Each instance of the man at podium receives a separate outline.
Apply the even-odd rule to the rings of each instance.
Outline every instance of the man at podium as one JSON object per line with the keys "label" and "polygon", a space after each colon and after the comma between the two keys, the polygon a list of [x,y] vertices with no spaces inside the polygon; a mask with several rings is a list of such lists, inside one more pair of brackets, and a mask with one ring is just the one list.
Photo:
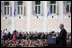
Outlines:
{"label": "man at podium", "polygon": [[61,47],[65,47],[66,45],[66,38],[67,32],[64,28],[64,25],[62,24],[60,24],[59,28],[61,29],[60,34],[59,33],[58,37],[56,37],[57,44]]}

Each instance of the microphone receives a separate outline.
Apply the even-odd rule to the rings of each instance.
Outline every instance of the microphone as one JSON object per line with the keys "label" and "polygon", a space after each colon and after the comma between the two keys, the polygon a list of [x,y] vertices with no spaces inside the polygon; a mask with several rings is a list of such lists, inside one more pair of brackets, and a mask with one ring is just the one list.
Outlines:
{"label": "microphone", "polygon": [[51,31],[51,33],[54,33],[54,31]]}

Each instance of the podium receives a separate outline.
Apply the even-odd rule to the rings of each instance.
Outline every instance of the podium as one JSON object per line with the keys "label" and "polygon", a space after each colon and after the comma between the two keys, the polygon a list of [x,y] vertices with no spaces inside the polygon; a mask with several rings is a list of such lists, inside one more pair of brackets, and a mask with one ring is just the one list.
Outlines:
{"label": "podium", "polygon": [[47,39],[47,44],[50,45],[56,45],[56,37],[51,35],[52,34],[48,34]]}

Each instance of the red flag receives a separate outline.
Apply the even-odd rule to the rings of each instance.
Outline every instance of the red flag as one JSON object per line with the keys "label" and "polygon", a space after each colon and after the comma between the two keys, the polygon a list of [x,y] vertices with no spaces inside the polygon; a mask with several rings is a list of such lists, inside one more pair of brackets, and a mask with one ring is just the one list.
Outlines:
{"label": "red flag", "polygon": [[69,10],[66,11],[69,12]]}

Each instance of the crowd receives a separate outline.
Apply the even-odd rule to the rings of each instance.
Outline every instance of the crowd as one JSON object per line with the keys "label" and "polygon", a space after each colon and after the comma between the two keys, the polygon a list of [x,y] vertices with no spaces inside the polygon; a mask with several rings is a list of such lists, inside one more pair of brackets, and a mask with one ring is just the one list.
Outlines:
{"label": "crowd", "polygon": [[13,31],[12,35],[10,32],[6,33],[5,34],[5,30],[4,29],[2,33],[1,31],[1,39],[5,40],[6,39],[10,39],[8,40],[13,39],[47,39],[47,34],[44,34],[44,32],[40,33],[42,32],[39,33],[35,32],[37,33],[33,33],[29,32],[31,33],[25,32],[27,33],[21,32],[19,32],[15,31],[17,30]]}
{"label": "crowd", "polygon": [[[49,33],[45,32],[47,33],[41,32],[37,33],[36,31],[35,33],[31,32],[27,33],[29,32],[24,33],[26,32],[19,32],[15,30],[14,30],[12,34],[8,31],[6,32],[7,29],[3,29],[5,30],[1,31],[1,46],[4,47],[37,47],[48,46],[47,43],[47,35],[51,33]],[[71,41],[71,35],[69,33],[67,36],[67,40],[69,40],[70,39]],[[55,32],[57,33],[53,34],[53,36],[57,36],[59,33],[60,32]]]}
{"label": "crowd", "polygon": [[21,39],[17,40],[4,40],[6,41],[2,40],[1,46],[4,47],[42,47],[47,46],[46,39],[41,39],[33,40],[27,39],[29,40],[25,39]]}

